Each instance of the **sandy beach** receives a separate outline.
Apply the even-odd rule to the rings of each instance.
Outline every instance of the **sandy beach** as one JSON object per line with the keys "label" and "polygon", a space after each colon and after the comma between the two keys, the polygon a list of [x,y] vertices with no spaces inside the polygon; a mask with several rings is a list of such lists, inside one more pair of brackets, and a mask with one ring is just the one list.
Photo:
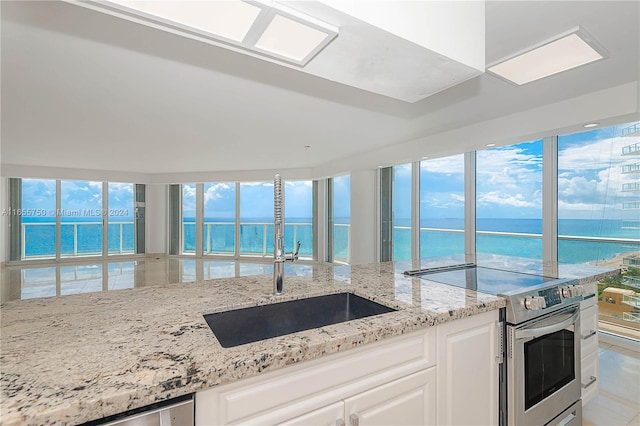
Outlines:
{"label": "sandy beach", "polygon": [[629,253],[624,253],[613,258],[604,260],[588,262],[591,264],[598,266],[612,268],[626,268],[627,265],[623,265],[623,259],[631,257],[631,258],[635,258],[640,260],[640,252],[627,252]]}

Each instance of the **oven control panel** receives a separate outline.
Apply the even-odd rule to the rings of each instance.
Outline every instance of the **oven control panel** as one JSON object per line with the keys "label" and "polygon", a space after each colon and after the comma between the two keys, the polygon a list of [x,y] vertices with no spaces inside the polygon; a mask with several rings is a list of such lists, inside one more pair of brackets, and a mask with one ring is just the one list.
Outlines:
{"label": "oven control panel", "polygon": [[537,291],[538,296],[533,296],[525,297],[523,301],[524,308],[527,310],[539,310],[551,307],[562,303],[561,293],[560,289],[556,287],[546,289]]}
{"label": "oven control panel", "polygon": [[572,285],[568,286],[562,287],[561,292],[562,290],[562,296],[565,298],[572,298],[579,297],[584,295],[584,287],[581,285]]}
{"label": "oven control panel", "polygon": [[557,287],[553,287],[547,289],[538,291],[539,296],[543,297],[546,303],[546,307],[550,307],[562,303],[562,301],[559,289]]}

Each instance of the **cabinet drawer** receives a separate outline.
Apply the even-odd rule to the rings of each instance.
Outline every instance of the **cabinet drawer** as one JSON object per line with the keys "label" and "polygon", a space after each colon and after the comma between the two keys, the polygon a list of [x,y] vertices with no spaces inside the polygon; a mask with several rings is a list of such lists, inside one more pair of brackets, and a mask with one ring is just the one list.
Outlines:
{"label": "cabinet drawer", "polygon": [[597,351],[598,345],[598,338],[597,334],[598,324],[598,311],[597,306],[592,306],[581,310],[580,324],[582,341],[581,349],[583,356],[595,351]]}
{"label": "cabinet drawer", "polygon": [[581,371],[582,395],[582,400],[583,406],[590,400],[598,394],[598,351],[596,350],[589,354],[582,357]]}

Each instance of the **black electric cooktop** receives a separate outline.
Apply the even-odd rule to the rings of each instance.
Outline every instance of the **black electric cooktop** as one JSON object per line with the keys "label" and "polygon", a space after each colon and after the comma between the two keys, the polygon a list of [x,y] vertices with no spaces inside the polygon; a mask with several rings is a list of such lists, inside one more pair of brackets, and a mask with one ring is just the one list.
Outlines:
{"label": "black electric cooktop", "polygon": [[524,291],[530,287],[537,286],[544,283],[557,280],[558,278],[539,275],[529,274],[471,265],[460,265],[443,268],[432,268],[405,272],[406,275],[417,276],[424,279],[495,295],[511,294]]}

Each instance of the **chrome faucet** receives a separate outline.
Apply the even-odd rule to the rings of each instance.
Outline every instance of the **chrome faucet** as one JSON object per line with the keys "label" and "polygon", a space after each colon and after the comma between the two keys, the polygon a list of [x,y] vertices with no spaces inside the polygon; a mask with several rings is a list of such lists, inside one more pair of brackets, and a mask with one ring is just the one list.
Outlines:
{"label": "chrome faucet", "polygon": [[287,260],[293,262],[297,260],[301,242],[297,241],[297,247],[295,252],[289,253],[284,253],[284,224],[283,215],[284,195],[282,185],[281,176],[276,173],[274,181],[274,271],[273,275],[274,289],[274,295],[280,295],[284,293],[284,265]]}

